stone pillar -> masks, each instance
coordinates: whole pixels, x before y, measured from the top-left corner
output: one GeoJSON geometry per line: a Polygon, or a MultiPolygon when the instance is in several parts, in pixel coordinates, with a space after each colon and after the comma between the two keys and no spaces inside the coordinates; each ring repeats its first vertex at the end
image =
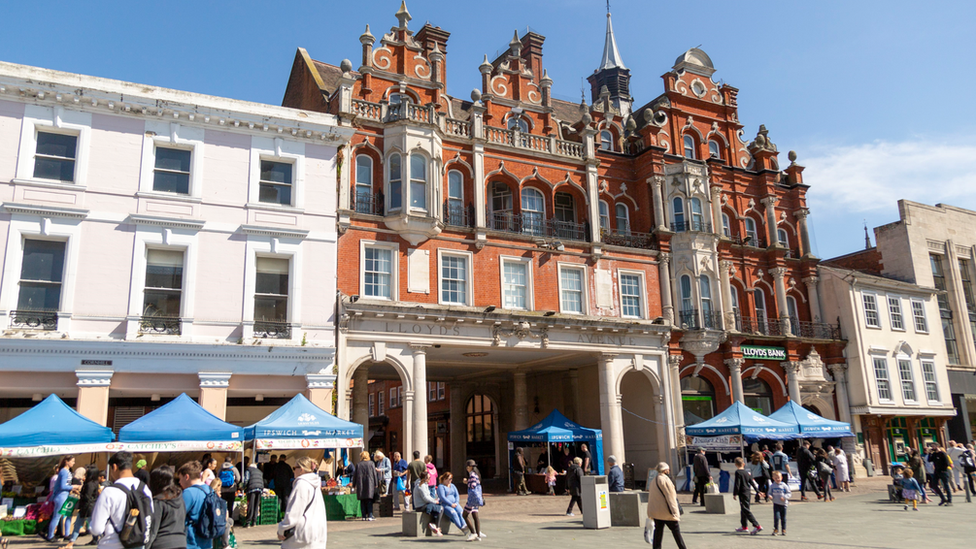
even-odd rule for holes
{"type": "Polygon", "coordinates": [[[721,193],[722,189],[719,185],[712,184],[710,187],[710,193],[711,199],[710,204],[712,216],[713,232],[721,238],[725,238],[723,231],[722,216],[721,193]]]}
{"type": "Polygon", "coordinates": [[[603,431],[604,458],[610,455],[614,455],[620,463],[625,463],[624,446],[622,438],[622,424],[620,396],[616,389],[616,381],[613,361],[616,355],[608,353],[603,353],[598,358],[601,422],[601,427],[603,431]]]}
{"type": "Polygon", "coordinates": [[[333,412],[333,396],[335,385],[336,376],[331,374],[306,374],[307,387],[306,396],[313,404],[331,413],[333,412]]]}
{"type": "Polygon", "coordinates": [[[413,442],[413,451],[420,451],[422,456],[428,454],[428,427],[426,363],[426,348],[430,345],[412,344],[414,368],[414,390],[415,396],[413,406],[413,442]]]}
{"type": "Polygon", "coordinates": [[[646,180],[652,185],[653,191],[653,197],[655,221],[657,231],[667,231],[667,223],[665,217],[665,209],[663,188],[665,181],[665,177],[660,175],[656,175],[646,180]]]}
{"type": "Polygon", "coordinates": [[[790,328],[789,310],[787,304],[785,281],[784,279],[787,269],[780,267],[769,269],[774,278],[774,282],[778,314],[784,335],[791,333],[790,328]]]}
{"type": "Polygon", "coordinates": [[[729,369],[731,380],[733,400],[739,402],[744,403],[742,377],[741,373],[745,360],[742,358],[731,358],[725,360],[724,363],[729,369]]]}
{"type": "Polygon", "coordinates": [[[769,240],[768,242],[771,247],[779,246],[777,230],[778,226],[776,215],[775,205],[779,199],[773,195],[760,200],[766,207],[766,222],[768,230],[769,240]]]}
{"type": "Polygon", "coordinates": [[[226,420],[226,402],[229,383],[232,374],[228,372],[201,372],[198,374],[200,385],[200,395],[199,402],[200,406],[221,420],[226,420]]]}
{"type": "Polygon", "coordinates": [[[800,364],[798,361],[785,361],[780,363],[787,376],[789,396],[791,400],[798,404],[802,404],[801,399],[799,383],[797,375],[800,364]]]}
{"type": "Polygon", "coordinates": [[[370,437],[369,428],[368,387],[369,369],[364,363],[358,367],[353,373],[352,402],[352,414],[351,421],[359,424],[363,426],[364,443],[368,448],[368,442],[370,437]]]}
{"type": "Polygon", "coordinates": [[[517,431],[523,430],[529,427],[528,416],[528,404],[526,374],[525,372],[517,371],[513,374],[514,402],[514,430],[517,431]]]}
{"type": "Polygon", "coordinates": [[[837,398],[838,414],[838,418],[842,421],[848,423],[852,423],[846,374],[848,367],[846,363],[828,364],[828,366],[836,382],[835,389],[835,393],[837,398]]]}
{"type": "Polygon", "coordinates": [[[570,414],[569,418],[573,421],[578,423],[580,420],[580,412],[579,408],[580,404],[579,389],[579,374],[578,369],[570,369],[568,375],[570,386],[570,403],[569,410],[570,414]]]}
{"type": "Polygon", "coordinates": [[[801,252],[804,257],[814,257],[813,254],[808,229],[807,218],[809,214],[809,210],[804,208],[796,211],[793,215],[797,220],[800,236],[800,243],[802,248],[801,252]]]}
{"type": "Polygon", "coordinates": [[[662,310],[665,321],[669,325],[674,323],[674,314],[672,302],[671,277],[669,265],[671,254],[666,252],[660,252],[658,256],[659,264],[659,281],[661,289],[661,294],[662,310]]]}
{"type": "MultiPolygon", "coordinates": [[[[668,363],[669,361],[672,394],[672,398],[674,410],[676,433],[679,438],[685,426],[685,420],[683,410],[683,403],[681,395],[680,380],[680,367],[683,357],[681,354],[673,354],[668,356],[668,363]]],[[[667,417],[663,415],[660,417],[667,417]]]]}
{"type": "MultiPolygon", "coordinates": [[[[402,414],[403,420],[402,433],[403,459],[412,462],[413,450],[415,450],[413,437],[414,421],[413,415],[415,392],[405,390],[402,414]]],[[[421,391],[421,396],[425,398],[425,391],[421,391]]]]}
{"type": "Polygon", "coordinates": [[[732,262],[728,260],[721,260],[719,263],[721,289],[724,315],[724,330],[733,332],[736,328],[735,312],[733,307],[731,281],[730,278],[730,272],[734,267],[732,262]]]}
{"type": "MultiPolygon", "coordinates": [[[[592,160],[587,163],[586,170],[586,187],[588,199],[589,214],[590,220],[591,242],[596,243],[602,242],[602,237],[600,224],[599,205],[599,177],[595,161],[592,160]]],[[[593,139],[590,131],[587,138],[591,143],[593,139]]]]}
{"type": "Polygon", "coordinates": [[[802,281],[807,287],[807,294],[811,319],[815,322],[821,322],[822,316],[818,288],[819,277],[815,276],[802,279],[802,281]]]}
{"type": "Polygon", "coordinates": [[[110,386],[114,372],[110,370],[76,370],[78,393],[76,408],[79,414],[103,426],[107,426],[110,386]]]}

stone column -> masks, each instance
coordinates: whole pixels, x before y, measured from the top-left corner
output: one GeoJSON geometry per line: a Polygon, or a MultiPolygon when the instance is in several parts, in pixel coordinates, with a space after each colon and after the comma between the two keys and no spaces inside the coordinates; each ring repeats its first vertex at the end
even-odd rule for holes
{"type": "MultiPolygon", "coordinates": [[[[353,373],[352,402],[352,414],[351,421],[362,425],[363,429],[363,441],[367,448],[370,436],[369,429],[368,390],[369,367],[364,364],[358,367],[353,373]]],[[[354,460],[358,462],[358,458],[354,460]]]]}
{"type": "MultiPolygon", "coordinates": [[[[415,391],[406,391],[405,389],[402,415],[403,419],[402,443],[403,447],[403,460],[412,461],[412,453],[414,449],[413,431],[414,427],[414,422],[413,413],[414,407],[415,391]]],[[[426,392],[420,391],[421,397],[425,398],[426,392]]]]}
{"type": "Polygon", "coordinates": [[[733,267],[733,263],[728,260],[722,260],[719,262],[720,272],[720,279],[723,303],[724,319],[724,327],[726,331],[734,331],[736,327],[735,318],[735,312],[733,308],[731,281],[730,278],[730,272],[733,267]]]}
{"type": "Polygon", "coordinates": [[[666,252],[660,252],[658,256],[659,264],[659,281],[661,289],[661,294],[662,310],[666,323],[670,325],[674,323],[674,314],[672,302],[671,275],[669,265],[671,254],[666,252]]]}
{"type": "Polygon", "coordinates": [[[331,374],[306,374],[307,388],[306,395],[310,402],[323,409],[331,413],[333,410],[332,398],[334,391],[336,376],[331,374]]]}
{"type": "Polygon", "coordinates": [[[603,443],[604,447],[604,458],[610,455],[615,455],[620,463],[625,463],[624,448],[622,437],[622,420],[620,406],[620,396],[616,389],[614,363],[614,354],[605,353],[600,355],[598,359],[601,423],[604,435],[603,443]]]}
{"type": "Polygon", "coordinates": [[[722,212],[721,195],[722,189],[719,185],[712,184],[710,187],[710,193],[711,199],[710,204],[712,216],[713,232],[721,238],[725,238],[723,231],[722,216],[722,212]]]}
{"type": "Polygon", "coordinates": [[[580,403],[579,390],[579,374],[578,369],[570,369],[568,375],[570,386],[570,395],[571,401],[570,405],[571,411],[570,419],[575,422],[580,422],[580,412],[579,407],[580,403]]]}
{"type": "Polygon", "coordinates": [[[802,248],[801,252],[804,257],[813,257],[808,228],[807,219],[809,212],[806,208],[795,211],[794,216],[797,220],[800,236],[800,243],[802,248]]]}
{"type": "Polygon", "coordinates": [[[517,371],[513,374],[514,400],[514,430],[517,431],[523,430],[529,427],[528,416],[528,404],[526,374],[525,372],[517,371]]]}
{"type": "Polygon", "coordinates": [[[653,191],[653,197],[655,221],[657,231],[667,231],[667,222],[665,218],[665,209],[663,188],[665,181],[665,177],[660,175],[656,175],[646,180],[652,185],[653,191]]]}
{"type": "Polygon", "coordinates": [[[789,312],[787,304],[785,281],[784,279],[787,269],[782,267],[777,267],[769,270],[774,278],[774,282],[778,314],[784,335],[791,334],[790,325],[789,312]]]}
{"type": "Polygon", "coordinates": [[[780,363],[782,368],[787,373],[788,389],[789,395],[791,400],[798,404],[802,404],[801,399],[799,383],[797,376],[800,363],[796,361],[785,361],[780,363]]]}
{"type": "Polygon", "coordinates": [[[682,432],[685,425],[685,420],[683,410],[683,403],[681,395],[680,380],[680,367],[683,357],[680,353],[667,356],[669,361],[672,394],[672,398],[674,410],[676,432],[679,437],[682,432]]]}
{"type": "Polygon", "coordinates": [[[769,246],[778,246],[779,244],[777,231],[778,225],[776,217],[775,205],[779,199],[773,195],[760,200],[766,207],[766,216],[769,239],[769,246]]]}
{"type": "Polygon", "coordinates": [[[110,370],[75,370],[77,379],[78,395],[76,407],[78,413],[103,426],[107,426],[110,386],[114,372],[110,370]]]}
{"type": "Polygon", "coordinates": [[[745,361],[743,358],[731,358],[725,360],[724,363],[729,369],[731,380],[733,400],[739,402],[744,403],[742,377],[742,367],[745,361]]]}
{"type": "Polygon", "coordinates": [[[426,361],[426,348],[430,345],[416,344],[410,344],[413,351],[414,373],[414,389],[415,396],[413,404],[413,450],[420,452],[422,456],[428,455],[428,427],[426,361]]]}
{"type": "MultiPolygon", "coordinates": [[[[590,220],[591,242],[596,243],[602,242],[599,209],[599,177],[595,161],[591,159],[587,161],[586,170],[586,190],[588,198],[589,216],[590,220]]],[[[586,138],[589,142],[593,141],[591,133],[586,133],[586,138]]]]}
{"type": "Polygon", "coordinates": [[[821,322],[822,317],[818,288],[819,277],[814,276],[802,279],[802,281],[806,286],[811,318],[814,322],[821,322]]]}
{"type": "Polygon", "coordinates": [[[846,363],[828,364],[828,366],[836,382],[835,389],[835,393],[837,398],[838,414],[839,420],[848,423],[852,423],[846,374],[848,367],[846,363]]]}
{"type": "Polygon", "coordinates": [[[200,394],[199,405],[221,420],[226,420],[226,402],[229,383],[232,374],[228,372],[201,372],[198,374],[200,385],[200,394]]]}

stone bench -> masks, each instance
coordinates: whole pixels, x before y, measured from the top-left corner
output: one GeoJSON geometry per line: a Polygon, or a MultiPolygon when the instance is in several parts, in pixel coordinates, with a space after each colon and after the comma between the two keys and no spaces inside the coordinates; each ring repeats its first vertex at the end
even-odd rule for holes
{"type": "Polygon", "coordinates": [[[609,492],[609,503],[611,514],[611,527],[643,527],[646,521],[647,511],[648,493],[641,491],[627,491],[623,492],[609,492]]]}
{"type": "Polygon", "coordinates": [[[705,512],[708,514],[730,514],[739,508],[737,502],[732,501],[732,494],[728,493],[706,493],[704,496],[705,512]]]}
{"type": "MultiPolygon", "coordinates": [[[[431,519],[430,515],[425,512],[409,511],[404,510],[402,514],[401,521],[401,532],[403,536],[419,538],[425,536],[432,536],[429,526],[431,519]]],[[[438,525],[444,535],[448,534],[453,524],[444,512],[440,514],[438,525]]]]}

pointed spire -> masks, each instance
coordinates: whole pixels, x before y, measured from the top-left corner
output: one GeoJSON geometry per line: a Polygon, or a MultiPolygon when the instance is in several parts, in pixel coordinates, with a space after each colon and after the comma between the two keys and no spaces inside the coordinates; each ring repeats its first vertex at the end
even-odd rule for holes
{"type": "Polygon", "coordinates": [[[617,47],[613,31],[610,13],[608,9],[607,16],[607,27],[605,44],[601,64],[598,70],[603,70],[615,68],[627,69],[623,62],[617,47]]]}
{"type": "Polygon", "coordinates": [[[864,223],[865,243],[865,248],[866,250],[871,248],[871,242],[867,225],[865,219],[864,223]]]}
{"type": "Polygon", "coordinates": [[[522,45],[518,35],[518,30],[516,29],[513,34],[513,38],[509,45],[511,50],[512,54],[517,56],[520,55],[522,45]]]}
{"type": "Polygon", "coordinates": [[[399,24],[399,28],[403,29],[407,29],[407,24],[412,18],[407,8],[404,0],[402,0],[400,9],[398,11],[395,15],[398,20],[399,24]]]}

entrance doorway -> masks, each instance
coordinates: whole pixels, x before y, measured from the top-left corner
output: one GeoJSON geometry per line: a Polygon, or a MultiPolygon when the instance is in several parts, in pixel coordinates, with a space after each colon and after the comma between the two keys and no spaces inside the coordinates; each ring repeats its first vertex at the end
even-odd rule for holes
{"type": "Polygon", "coordinates": [[[632,371],[624,375],[620,383],[624,448],[627,463],[634,463],[634,480],[642,480],[647,478],[648,470],[660,461],[660,453],[658,437],[659,423],[654,388],[645,373],[632,371]]]}
{"type": "Polygon", "coordinates": [[[492,401],[487,395],[477,394],[470,398],[465,408],[466,414],[465,420],[466,430],[466,452],[468,459],[473,459],[477,464],[483,478],[492,478],[496,476],[496,450],[495,446],[496,410],[492,401]]]}

